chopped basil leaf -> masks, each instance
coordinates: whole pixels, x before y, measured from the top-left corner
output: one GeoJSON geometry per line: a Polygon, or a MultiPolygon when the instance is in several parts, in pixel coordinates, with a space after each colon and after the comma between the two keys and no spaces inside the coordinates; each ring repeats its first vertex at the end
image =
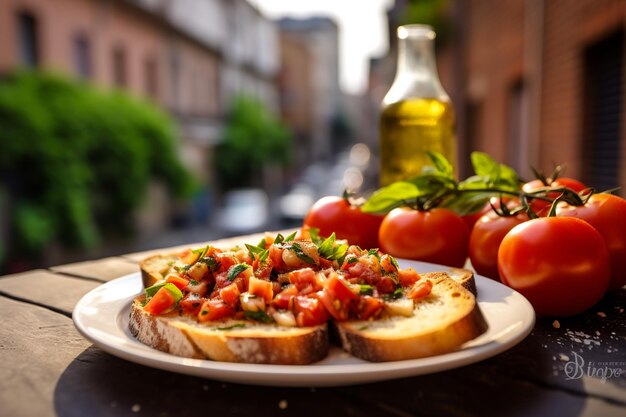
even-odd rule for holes
{"type": "Polygon", "coordinates": [[[165,288],[174,297],[174,301],[177,302],[183,298],[183,294],[174,284],[166,282],[161,282],[163,283],[156,284],[152,286],[145,289],[146,299],[148,300],[154,296],[161,288],[165,288]]]}
{"type": "Polygon", "coordinates": [[[208,314],[208,310],[203,310],[202,312],[201,310],[201,315],[205,315],[208,314]]]}
{"type": "Polygon", "coordinates": [[[208,267],[211,272],[215,272],[220,267],[221,263],[211,256],[207,257],[204,257],[200,259],[199,258],[199,262],[205,263],[208,267]]]}
{"type": "Polygon", "coordinates": [[[368,255],[372,255],[376,257],[376,258],[380,260],[380,256],[378,248],[373,248],[368,250],[368,255]]]}
{"type": "Polygon", "coordinates": [[[394,300],[399,298],[403,295],[403,291],[402,287],[397,287],[392,293],[386,294],[383,297],[384,300],[394,300]]]}
{"type": "Polygon", "coordinates": [[[311,257],[304,253],[301,247],[298,243],[293,243],[291,247],[298,258],[305,262],[309,264],[315,265],[317,263],[311,257]]]}
{"type": "Polygon", "coordinates": [[[310,227],[308,230],[312,241],[318,246],[322,243],[324,239],[319,235],[319,230],[318,228],[310,227]]]}
{"type": "Polygon", "coordinates": [[[367,329],[368,327],[369,329],[369,325],[364,325],[360,327],[356,330],[362,331],[367,329]]]}
{"type": "Polygon", "coordinates": [[[336,245],[336,236],[334,232],[329,237],[324,240],[319,244],[318,249],[320,255],[326,259],[331,260],[339,260],[344,257],[348,248],[347,244],[336,245]]]}
{"type": "Polygon", "coordinates": [[[209,247],[209,245],[205,246],[207,247],[200,248],[193,250],[192,249],[192,253],[197,254],[199,254],[198,260],[205,256],[208,251],[209,247]]]}
{"type": "Polygon", "coordinates": [[[269,249],[265,249],[263,245],[263,247],[250,245],[251,244],[245,244],[245,245],[249,252],[250,258],[254,259],[256,254],[258,257],[259,262],[264,262],[267,258],[269,254],[269,249]]]}
{"type": "Polygon", "coordinates": [[[358,258],[356,257],[351,257],[347,259],[346,258],[346,263],[349,264],[356,263],[358,262],[358,258]]]}
{"type": "Polygon", "coordinates": [[[362,295],[372,295],[373,293],[374,288],[370,285],[366,284],[359,284],[360,289],[359,294],[362,295]]]}
{"type": "Polygon", "coordinates": [[[398,264],[396,259],[392,256],[390,255],[386,255],[389,257],[390,261],[394,267],[398,270],[400,270],[400,268],[398,264]]]}
{"type": "Polygon", "coordinates": [[[281,233],[278,233],[274,241],[274,245],[279,245],[283,242],[285,238],[284,237],[281,233]]]}
{"type": "Polygon", "coordinates": [[[156,284],[145,289],[145,293],[147,297],[147,298],[151,298],[161,288],[167,284],[166,282],[161,282],[163,283],[156,284]]]}
{"type": "Polygon", "coordinates": [[[274,321],[266,312],[262,311],[245,311],[244,314],[246,318],[251,320],[258,321],[264,323],[270,323],[274,321]]]}
{"type": "Polygon", "coordinates": [[[191,281],[190,279],[189,285],[194,286],[200,285],[198,284],[200,283],[196,280],[192,279],[191,281]]]}
{"type": "Polygon", "coordinates": [[[249,265],[245,263],[240,263],[242,264],[237,264],[232,266],[228,271],[226,278],[227,280],[232,282],[237,276],[249,267],[249,265]]]}
{"type": "Polygon", "coordinates": [[[244,328],[246,325],[243,323],[238,323],[233,325],[224,327],[217,327],[216,330],[226,331],[231,330],[237,328],[244,328]]]}

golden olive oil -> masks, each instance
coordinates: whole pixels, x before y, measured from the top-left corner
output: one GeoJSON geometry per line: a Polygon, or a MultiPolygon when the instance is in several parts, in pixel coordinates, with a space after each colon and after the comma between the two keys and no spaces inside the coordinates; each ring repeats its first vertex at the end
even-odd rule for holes
{"type": "Polygon", "coordinates": [[[383,108],[380,121],[381,135],[380,148],[381,162],[380,185],[384,186],[396,181],[408,179],[420,174],[423,168],[432,164],[426,152],[431,151],[442,153],[455,167],[456,158],[455,115],[450,102],[436,99],[420,98],[411,98],[390,104],[383,108]]]}

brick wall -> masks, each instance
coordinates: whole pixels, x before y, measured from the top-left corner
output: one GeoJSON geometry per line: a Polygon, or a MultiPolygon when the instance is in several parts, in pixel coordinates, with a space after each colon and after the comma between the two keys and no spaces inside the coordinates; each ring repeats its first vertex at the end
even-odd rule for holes
{"type": "MultiPolygon", "coordinates": [[[[467,151],[478,150],[485,151],[502,161],[519,166],[522,157],[512,142],[512,128],[518,115],[512,114],[516,97],[522,97],[526,113],[516,127],[522,126],[523,146],[527,155],[525,162],[549,172],[555,163],[566,164],[568,176],[584,177],[583,143],[585,138],[585,52],[589,46],[626,27],[626,2],[619,0],[471,0],[463,5],[467,13],[457,18],[465,19],[462,25],[453,23],[453,28],[465,27],[465,32],[460,36],[464,59],[464,67],[453,66],[449,60],[440,60],[443,84],[457,71],[461,71],[465,82],[459,85],[446,85],[446,89],[455,97],[463,97],[455,102],[456,113],[464,111],[460,128],[461,140],[467,141],[467,151]],[[522,89],[516,89],[523,80],[522,89]],[[454,89],[463,88],[462,94],[454,89]]],[[[623,188],[626,184],[626,105],[624,95],[626,88],[622,87],[621,107],[620,168],[615,174],[623,188]]],[[[626,83],[626,67],[622,71],[622,83],[626,83]]],[[[521,166],[520,171],[525,175],[529,174],[528,168],[521,166]]],[[[448,44],[447,49],[460,46],[448,44]]]]}

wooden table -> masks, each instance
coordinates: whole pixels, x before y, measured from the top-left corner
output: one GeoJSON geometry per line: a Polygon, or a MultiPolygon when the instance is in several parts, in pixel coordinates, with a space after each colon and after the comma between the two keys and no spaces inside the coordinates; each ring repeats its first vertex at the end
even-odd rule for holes
{"type": "Polygon", "coordinates": [[[166,372],[131,363],[106,353],[81,337],[72,323],[71,313],[74,306],[85,293],[107,281],[138,270],[137,261],[146,256],[144,252],[0,277],[0,315],[4,318],[0,328],[0,416],[160,416],[287,415],[300,416],[378,415],[403,416],[421,415],[436,416],[504,415],[523,416],[626,416],[626,290],[608,295],[597,305],[586,313],[572,318],[558,320],[539,318],[533,331],[523,342],[505,353],[473,365],[435,374],[363,385],[332,388],[275,388],[233,384],[166,372]],[[581,374],[564,372],[568,363],[572,366],[577,356],[586,361],[581,374]],[[603,381],[602,371],[612,373],[603,381]]]}

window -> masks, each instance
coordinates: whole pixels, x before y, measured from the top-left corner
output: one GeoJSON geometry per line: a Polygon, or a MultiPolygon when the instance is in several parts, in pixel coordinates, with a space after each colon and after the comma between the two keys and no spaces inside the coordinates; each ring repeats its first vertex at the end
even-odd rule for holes
{"type": "Polygon", "coordinates": [[[113,81],[116,86],[121,87],[127,87],[127,72],[126,53],[122,46],[117,46],[113,51],[112,61],[113,65],[113,81]]]}
{"type": "Polygon", "coordinates": [[[588,47],[584,55],[585,87],[583,109],[583,136],[582,144],[583,178],[585,183],[599,190],[606,190],[617,187],[619,182],[620,141],[623,88],[623,73],[624,31],[621,30],[588,47]]]}
{"type": "Polygon", "coordinates": [[[77,75],[83,78],[90,78],[92,74],[91,69],[91,58],[90,43],[87,37],[83,34],[77,34],[73,40],[73,47],[74,65],[77,75]]]}
{"type": "Polygon", "coordinates": [[[508,133],[507,160],[509,164],[521,174],[525,175],[529,169],[529,133],[528,129],[529,121],[528,90],[526,84],[523,80],[519,80],[512,85],[509,91],[508,120],[508,133]]]}
{"type": "Polygon", "coordinates": [[[145,90],[146,94],[150,97],[154,99],[158,98],[159,83],[158,82],[158,69],[157,60],[153,57],[147,57],[144,63],[144,68],[145,90]]]}
{"type": "Polygon", "coordinates": [[[36,67],[39,63],[39,46],[38,41],[39,37],[38,30],[38,23],[36,17],[27,12],[22,12],[18,14],[18,43],[19,58],[22,65],[29,67],[36,67]]]}

